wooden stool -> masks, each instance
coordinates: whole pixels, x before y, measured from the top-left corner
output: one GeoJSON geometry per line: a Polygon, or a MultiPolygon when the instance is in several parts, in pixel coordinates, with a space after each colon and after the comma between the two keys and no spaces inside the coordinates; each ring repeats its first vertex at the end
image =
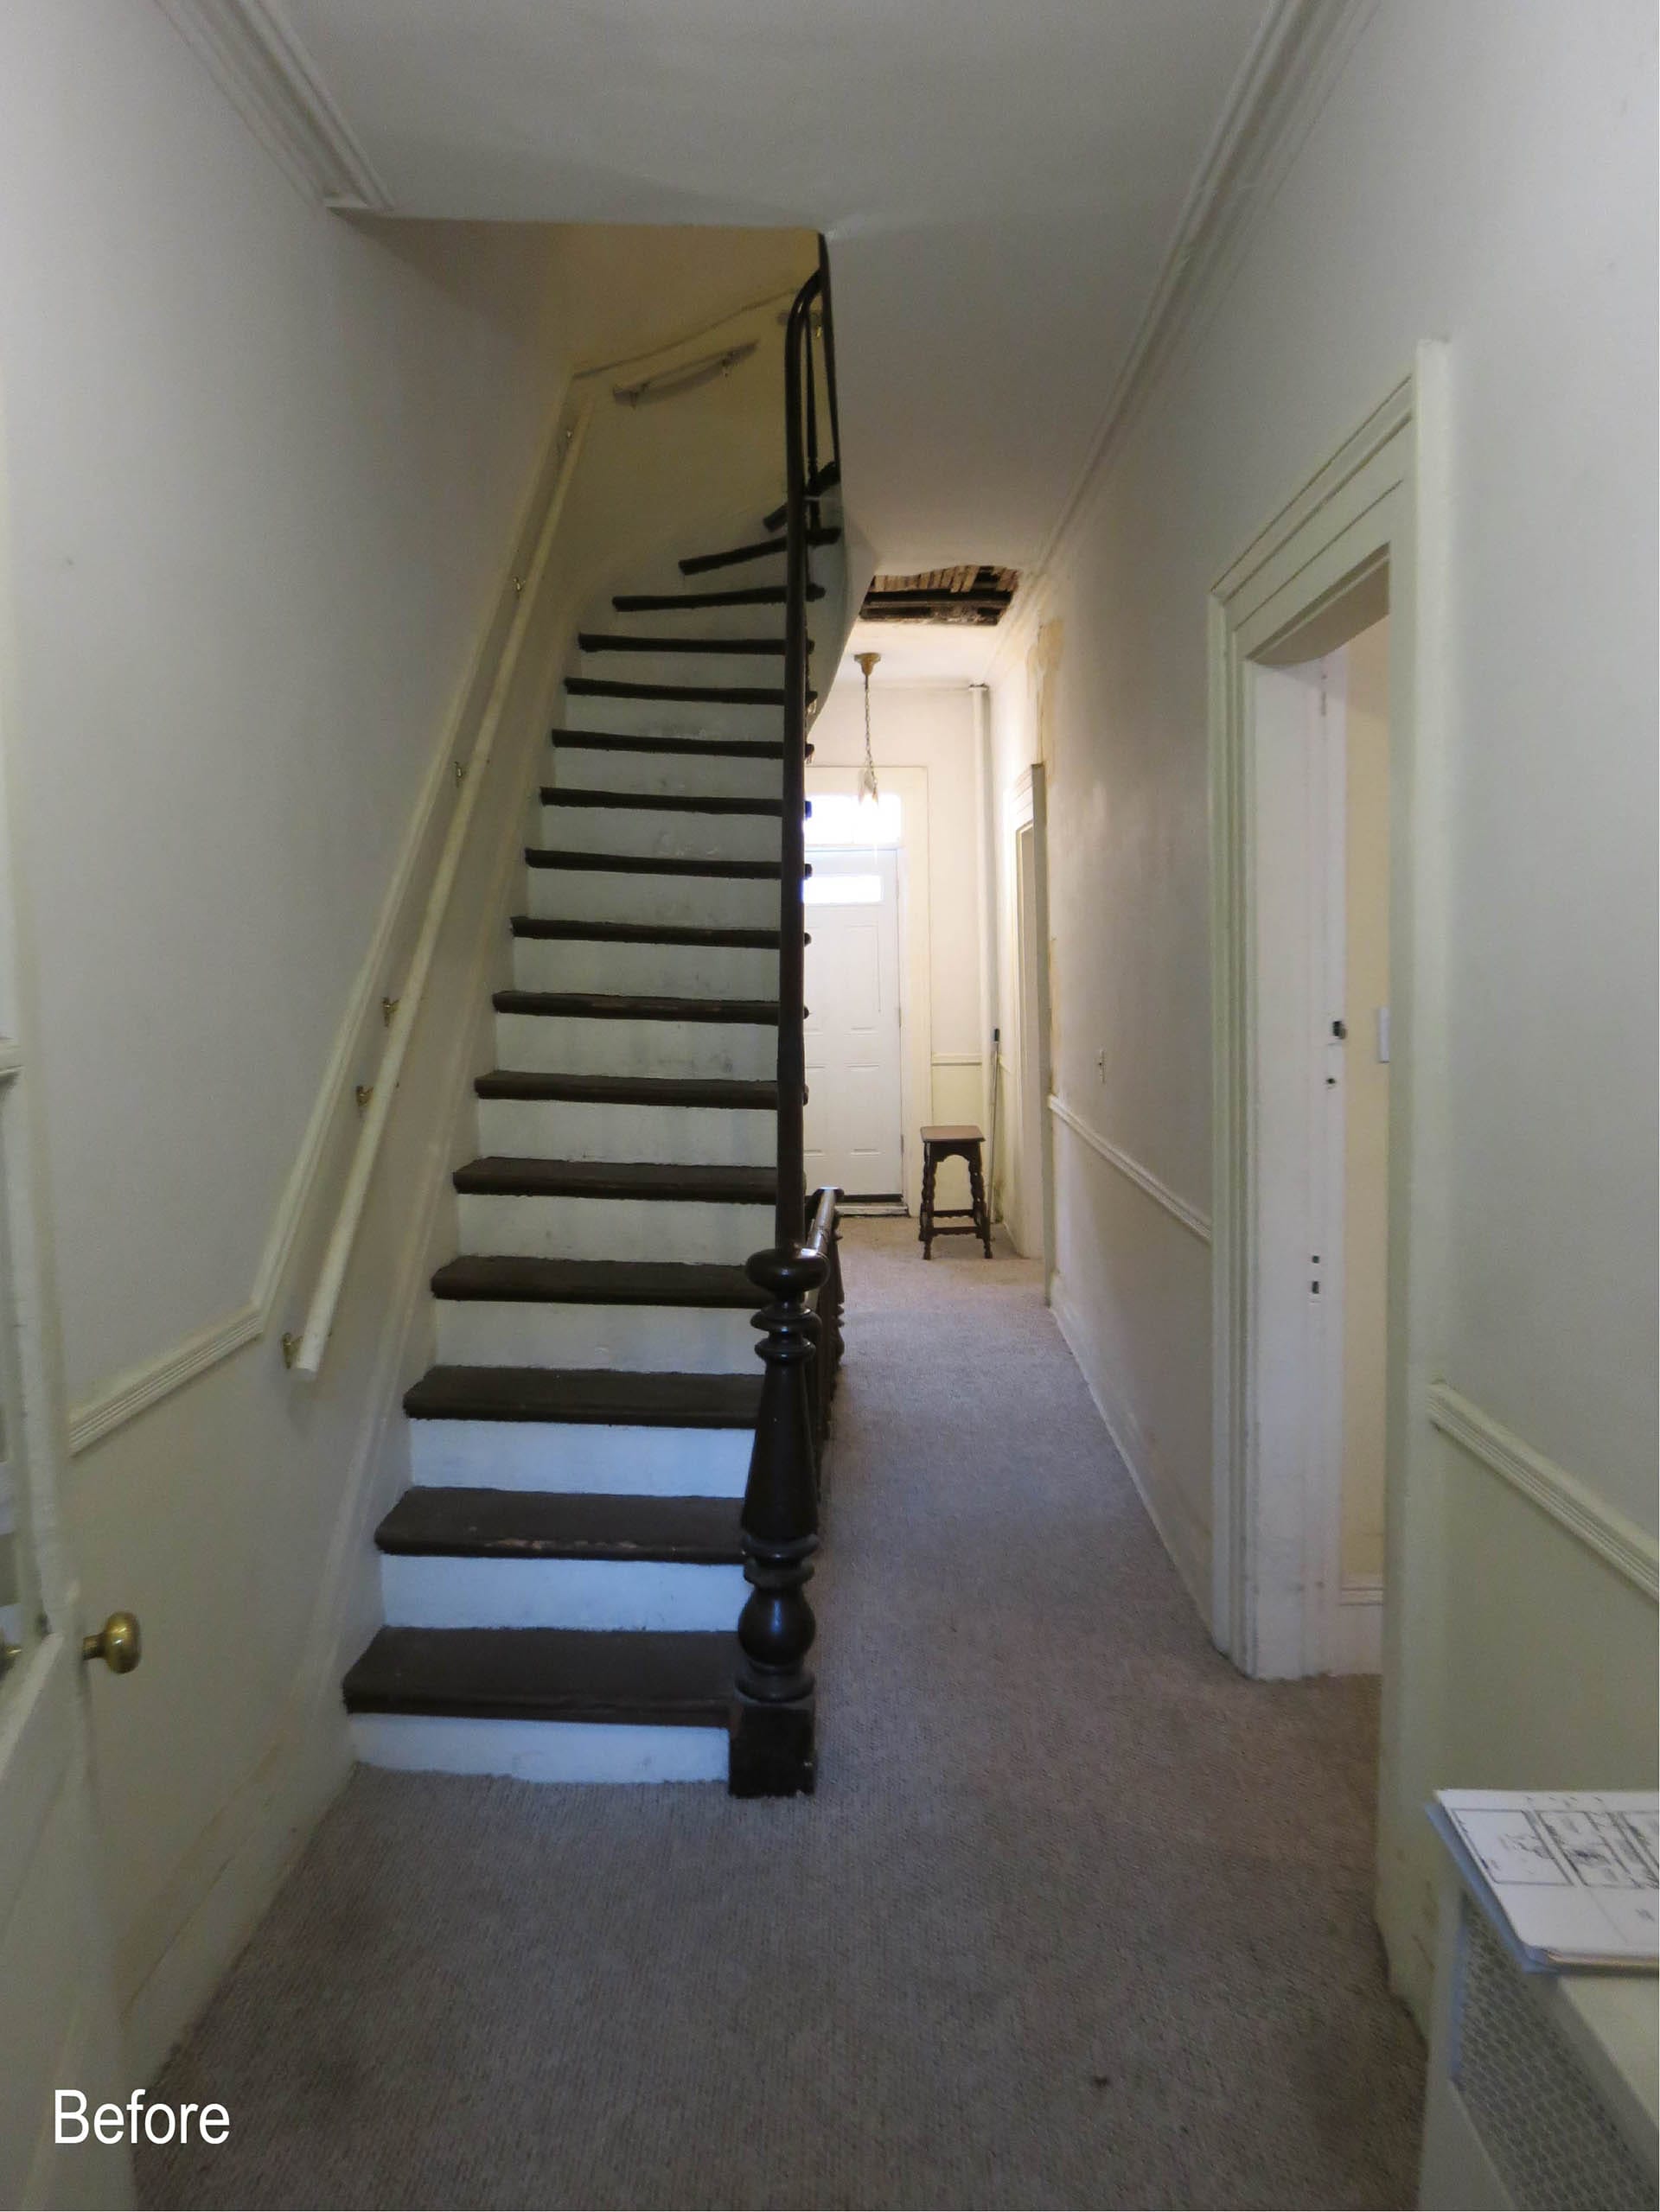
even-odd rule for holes
{"type": "Polygon", "coordinates": [[[987,1259],[993,1257],[989,1214],[980,1165],[982,1132],[974,1125],[937,1125],[925,1126],[921,1130],[923,1154],[919,1237],[924,1246],[924,1259],[931,1259],[931,1244],[935,1235],[967,1234],[980,1237],[987,1259]],[[961,1158],[967,1166],[972,1202],[968,1208],[935,1208],[935,1176],[939,1162],[954,1157],[961,1158]],[[936,1226],[948,1221],[953,1227],[936,1226]]]}

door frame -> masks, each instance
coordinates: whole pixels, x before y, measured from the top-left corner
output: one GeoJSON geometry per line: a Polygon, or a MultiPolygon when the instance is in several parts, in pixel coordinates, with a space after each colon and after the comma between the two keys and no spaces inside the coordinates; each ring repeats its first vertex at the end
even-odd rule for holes
{"type": "MultiPolygon", "coordinates": [[[[1332,1037],[1326,1024],[1345,1012],[1346,717],[1341,647],[1301,660],[1299,631],[1282,647],[1245,661],[1246,715],[1253,746],[1245,837],[1271,848],[1274,864],[1253,873],[1261,888],[1248,921],[1252,965],[1251,1195],[1246,1236],[1254,1246],[1245,1329],[1255,1512],[1239,1534],[1253,1571],[1253,1673],[1278,1678],[1366,1670],[1341,1638],[1346,1259],[1346,1043],[1332,1037]]],[[[1363,625],[1386,571],[1380,570],[1333,604],[1363,625]]]]}
{"type": "Polygon", "coordinates": [[[132,2164],[124,2145],[56,2143],[53,2092],[80,2088],[92,2106],[118,2095],[126,2062],[118,2012],[96,1820],[86,1680],[80,1632],[81,1594],[67,1539],[68,1418],[55,1282],[44,1121],[40,1095],[30,910],[14,815],[21,781],[4,484],[0,481],[0,1239],[7,1248],[10,1311],[0,1311],[0,1327],[12,1330],[13,1453],[24,1488],[19,1523],[29,1556],[35,1630],[0,1689],[0,1998],[10,1984],[15,1995],[0,2024],[14,2048],[16,2077],[0,2130],[0,2202],[113,2205],[132,2202],[132,2164]]]}
{"type": "MultiPolygon", "coordinates": [[[[928,821],[928,772],[924,767],[883,767],[879,781],[901,800],[901,833],[897,851],[902,1191],[906,1207],[914,1214],[921,1203],[921,1125],[932,1116],[931,1007],[929,985],[929,864],[928,821]]],[[[808,764],[806,793],[855,795],[859,783],[858,766],[808,764]]]]}
{"type": "Polygon", "coordinates": [[[1252,1087],[1255,1042],[1252,661],[1274,654],[1313,659],[1339,638],[1320,636],[1320,618],[1335,619],[1367,577],[1387,565],[1390,622],[1390,845],[1391,1135],[1389,1159],[1385,1536],[1378,1917],[1397,1979],[1412,1980],[1412,1939],[1421,1922],[1421,1805],[1433,1731],[1442,1620],[1441,1498],[1428,1390],[1440,1374],[1447,1263],[1446,741],[1449,499],[1446,347],[1424,341],[1408,374],[1212,585],[1209,617],[1211,881],[1213,1270],[1213,1640],[1246,1673],[1258,1672],[1266,1610],[1287,1606],[1292,1593],[1265,1583],[1259,1540],[1264,1470],[1255,1454],[1250,1366],[1255,1291],[1253,1230],[1256,1169],[1252,1087]]]}
{"type": "MultiPolygon", "coordinates": [[[[1039,761],[1025,769],[1010,791],[1006,811],[1005,833],[1014,960],[1012,964],[1018,1033],[1011,1090],[1018,1101],[1020,1150],[1025,1152],[1028,1104],[1024,1080],[1028,1041],[1033,1048],[1036,1063],[1035,1098],[1031,1101],[1039,1181],[1037,1208],[1040,1240],[1040,1256],[1045,1302],[1051,1303],[1056,1258],[1052,1039],[1049,950],[1050,940],[1048,880],[1046,768],[1039,761]],[[1035,1005],[1026,1005],[1019,883],[1019,838],[1029,828],[1032,834],[1035,1005]]],[[[1029,1195],[1022,1189],[1020,1202],[1024,1228],[1029,1195]]]]}

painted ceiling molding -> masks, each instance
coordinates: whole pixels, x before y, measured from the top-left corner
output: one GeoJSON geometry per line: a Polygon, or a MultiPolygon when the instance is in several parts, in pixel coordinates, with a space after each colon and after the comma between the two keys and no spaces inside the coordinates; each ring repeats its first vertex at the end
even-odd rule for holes
{"type": "Polygon", "coordinates": [[[1069,530],[1090,486],[1106,465],[1205,297],[1243,252],[1376,6],[1378,0],[1277,0],[1242,66],[1188,195],[1169,252],[1108,397],[1085,459],[1028,575],[1041,577],[1069,530]]]}
{"type": "Polygon", "coordinates": [[[306,195],[338,212],[392,213],[392,200],[306,53],[270,0],[158,0],[163,10],[287,175],[306,195]]]}

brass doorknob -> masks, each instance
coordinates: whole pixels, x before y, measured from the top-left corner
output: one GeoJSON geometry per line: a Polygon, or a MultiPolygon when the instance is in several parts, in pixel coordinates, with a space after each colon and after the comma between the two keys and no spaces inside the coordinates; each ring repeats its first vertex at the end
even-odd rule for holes
{"type": "Polygon", "coordinates": [[[83,1639],[83,1660],[102,1659],[113,1673],[128,1674],[138,1666],[142,1654],[142,1641],[139,1621],[131,1612],[118,1611],[109,1616],[101,1630],[83,1639]]]}

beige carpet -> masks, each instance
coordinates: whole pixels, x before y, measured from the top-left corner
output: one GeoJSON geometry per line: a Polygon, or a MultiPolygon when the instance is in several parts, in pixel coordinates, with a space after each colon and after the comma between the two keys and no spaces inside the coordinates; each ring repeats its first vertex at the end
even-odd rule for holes
{"type": "Polygon", "coordinates": [[[1403,2206],[1413,2202],[1422,2046],[1387,1988],[1369,1909],[1375,1696],[1364,1684],[1250,1685],[1212,1651],[1108,1440],[1026,1264],[952,1241],[924,1268],[910,1223],[859,1222],[848,1231],[848,1358],[834,1450],[829,1548],[819,1578],[822,1769],[816,1801],[740,1805],[712,1788],[584,1789],[360,1773],[156,2094],[224,2101],[233,2126],[223,2150],[144,2152],[141,2183],[152,2206],[1403,2206]]]}

